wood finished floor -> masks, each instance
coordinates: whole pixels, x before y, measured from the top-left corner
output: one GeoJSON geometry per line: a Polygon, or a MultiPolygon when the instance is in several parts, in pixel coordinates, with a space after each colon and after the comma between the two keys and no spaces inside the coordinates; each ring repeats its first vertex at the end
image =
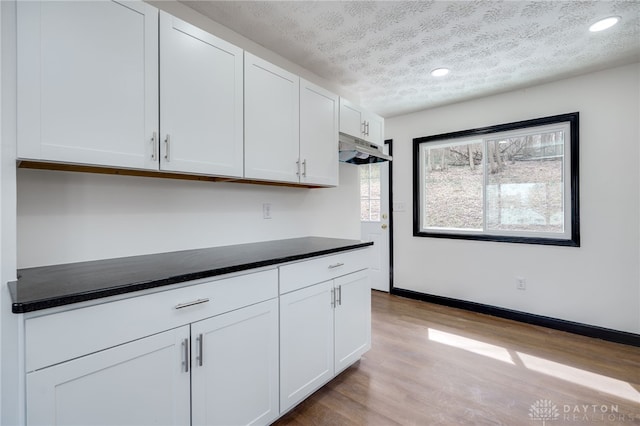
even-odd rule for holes
{"type": "Polygon", "coordinates": [[[542,425],[544,418],[547,426],[572,425],[640,425],[640,348],[618,344],[489,316],[398,297],[372,291],[372,348],[363,358],[278,421],[275,425],[542,425]],[[539,401],[548,401],[552,406],[535,419],[530,417],[532,406],[539,401]]]}

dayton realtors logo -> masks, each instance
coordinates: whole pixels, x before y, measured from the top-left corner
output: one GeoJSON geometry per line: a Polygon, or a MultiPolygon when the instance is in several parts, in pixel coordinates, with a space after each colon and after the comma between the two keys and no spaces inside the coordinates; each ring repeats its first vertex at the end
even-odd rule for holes
{"type": "Polygon", "coordinates": [[[632,422],[636,419],[640,419],[640,417],[633,414],[620,413],[618,404],[611,405],[599,404],[577,404],[575,405],[564,405],[562,410],[563,412],[562,419],[568,422],[587,422],[587,421],[604,423],[605,422],[632,422]]]}
{"type": "Polygon", "coordinates": [[[529,416],[532,420],[537,421],[542,421],[542,426],[546,426],[546,421],[552,421],[556,420],[561,416],[557,407],[552,401],[548,400],[539,400],[532,404],[529,410],[529,416]]]}
{"type": "Polygon", "coordinates": [[[543,426],[547,426],[547,422],[560,420],[562,424],[574,422],[583,424],[586,422],[597,422],[601,423],[612,422],[633,422],[638,419],[640,419],[640,415],[620,413],[618,405],[587,404],[563,405],[559,408],[551,400],[541,399],[532,404],[529,410],[529,418],[534,421],[541,421],[543,426]]]}

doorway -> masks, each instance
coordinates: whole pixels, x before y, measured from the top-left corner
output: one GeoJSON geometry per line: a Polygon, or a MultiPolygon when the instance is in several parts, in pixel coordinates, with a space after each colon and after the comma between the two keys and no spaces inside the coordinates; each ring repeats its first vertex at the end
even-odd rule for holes
{"type": "MultiPolygon", "coordinates": [[[[390,246],[391,242],[390,191],[390,163],[386,162],[359,165],[361,226],[361,240],[366,241],[373,241],[372,252],[369,263],[371,284],[372,289],[386,292],[390,292],[390,246]]],[[[391,141],[385,141],[384,153],[389,154],[391,141]]]]}

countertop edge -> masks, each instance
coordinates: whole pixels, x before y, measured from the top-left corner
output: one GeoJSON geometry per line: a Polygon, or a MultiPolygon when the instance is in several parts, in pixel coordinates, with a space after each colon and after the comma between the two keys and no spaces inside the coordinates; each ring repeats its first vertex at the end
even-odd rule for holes
{"type": "Polygon", "coordinates": [[[93,300],[145,290],[191,281],[213,277],[238,272],[291,262],[347,251],[359,249],[374,245],[374,242],[361,242],[333,248],[315,251],[277,258],[267,259],[263,261],[252,262],[185,274],[151,281],[132,283],[119,286],[51,298],[36,300],[28,302],[15,302],[18,282],[12,281],[8,283],[9,289],[12,299],[12,313],[21,314],[93,300]]]}

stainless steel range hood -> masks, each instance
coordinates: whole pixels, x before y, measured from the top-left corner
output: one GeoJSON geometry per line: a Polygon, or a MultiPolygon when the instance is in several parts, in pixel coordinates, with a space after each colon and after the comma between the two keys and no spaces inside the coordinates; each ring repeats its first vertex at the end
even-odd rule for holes
{"type": "Polygon", "coordinates": [[[343,133],[339,133],[339,161],[354,164],[367,164],[388,161],[392,161],[392,157],[385,154],[382,150],[382,148],[376,145],[343,133]]]}

